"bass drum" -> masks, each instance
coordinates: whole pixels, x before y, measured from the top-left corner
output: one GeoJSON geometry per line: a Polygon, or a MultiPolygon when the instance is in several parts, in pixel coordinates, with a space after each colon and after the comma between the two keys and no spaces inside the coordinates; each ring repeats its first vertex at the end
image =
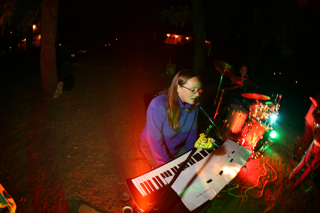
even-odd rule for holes
{"type": "Polygon", "coordinates": [[[226,122],[227,124],[227,128],[229,128],[230,129],[232,133],[238,133],[241,131],[244,124],[248,116],[248,112],[246,109],[239,105],[235,104],[231,104],[229,108],[228,109],[226,122]]]}
{"type": "Polygon", "coordinates": [[[264,134],[268,131],[268,127],[258,121],[253,119],[254,120],[250,120],[244,127],[242,131],[242,139],[244,147],[248,147],[249,146],[253,151],[256,147],[258,142],[263,138],[264,134]]]}

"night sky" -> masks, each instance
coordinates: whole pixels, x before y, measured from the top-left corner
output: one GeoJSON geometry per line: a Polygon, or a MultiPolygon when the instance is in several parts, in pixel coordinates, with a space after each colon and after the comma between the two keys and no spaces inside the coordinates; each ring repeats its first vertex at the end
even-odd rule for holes
{"type": "Polygon", "coordinates": [[[130,33],[137,33],[142,30],[145,31],[152,30],[157,27],[158,21],[158,12],[172,5],[166,1],[149,1],[145,0],[135,1],[124,1],[126,0],[114,1],[88,0],[71,0],[67,1],[60,1],[59,14],[59,32],[68,38],[69,36],[87,39],[97,38],[107,38],[130,33]]]}

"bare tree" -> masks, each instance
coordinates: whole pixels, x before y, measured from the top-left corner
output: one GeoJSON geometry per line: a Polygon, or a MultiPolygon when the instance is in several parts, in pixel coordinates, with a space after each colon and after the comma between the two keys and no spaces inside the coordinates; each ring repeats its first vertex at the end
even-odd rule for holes
{"type": "MultiPolygon", "coordinates": [[[[18,31],[20,31],[24,34],[28,34],[28,30],[30,30],[34,21],[41,23],[41,42],[40,65],[41,76],[42,86],[42,91],[44,95],[52,97],[56,88],[58,81],[58,77],[56,63],[56,48],[55,48],[57,32],[57,24],[58,10],[59,0],[33,0],[28,2],[21,0],[0,0],[0,25],[2,33],[5,29],[5,26],[11,24],[11,16],[16,15],[19,17],[19,22],[17,26],[18,31]],[[24,12],[27,14],[15,14],[15,11],[18,4],[21,7],[25,7],[24,12]],[[38,13],[41,9],[41,22],[38,18],[38,13]]],[[[30,42],[31,37],[27,42],[30,42]]]]}
{"type": "Polygon", "coordinates": [[[188,2],[183,6],[179,6],[176,10],[176,8],[172,6],[171,9],[166,9],[160,12],[162,21],[166,20],[174,26],[179,27],[177,26],[184,27],[186,22],[191,21],[193,29],[194,40],[194,52],[195,52],[194,56],[193,71],[197,74],[202,75],[204,71],[206,55],[206,47],[205,43],[206,31],[206,15],[205,0],[191,0],[191,9],[189,9],[188,2]]]}
{"type": "Polygon", "coordinates": [[[206,53],[205,36],[206,38],[206,11],[205,7],[204,0],[192,0],[192,22],[194,38],[194,49],[195,53],[194,58],[194,63],[193,68],[194,72],[200,75],[203,75],[205,67],[206,53]]]}
{"type": "Polygon", "coordinates": [[[58,5],[58,0],[43,0],[41,4],[41,45],[40,62],[40,66],[42,85],[42,91],[44,95],[52,97],[56,88],[58,82],[58,78],[56,62],[56,48],[55,48],[57,32],[57,27],[58,5]]]}

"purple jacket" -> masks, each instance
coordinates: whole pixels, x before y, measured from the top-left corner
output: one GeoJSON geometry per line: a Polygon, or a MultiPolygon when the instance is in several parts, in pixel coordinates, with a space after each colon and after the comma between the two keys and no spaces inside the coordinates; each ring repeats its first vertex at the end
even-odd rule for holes
{"type": "Polygon", "coordinates": [[[193,110],[189,110],[190,104],[183,104],[179,98],[179,103],[181,110],[180,124],[180,128],[176,131],[172,129],[168,122],[168,118],[166,110],[168,106],[167,99],[167,94],[163,93],[152,100],[147,110],[147,121],[145,126],[141,134],[140,138],[144,141],[148,143],[151,149],[153,156],[159,165],[163,165],[173,159],[169,154],[174,154],[178,152],[181,146],[186,145],[186,150],[188,151],[193,148],[195,143],[197,139],[197,125],[198,107],[193,110]]]}

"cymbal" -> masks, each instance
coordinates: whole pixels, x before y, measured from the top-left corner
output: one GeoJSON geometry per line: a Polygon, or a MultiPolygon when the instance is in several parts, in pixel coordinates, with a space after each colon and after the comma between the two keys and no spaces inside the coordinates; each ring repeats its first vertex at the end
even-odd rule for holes
{"type": "Polygon", "coordinates": [[[268,107],[273,107],[275,105],[270,101],[266,102],[265,101],[265,105],[270,106],[268,107]]]}
{"type": "Polygon", "coordinates": [[[254,84],[255,83],[246,78],[234,76],[232,76],[231,75],[230,80],[237,84],[242,85],[249,86],[253,86],[254,84]]]}
{"type": "Polygon", "coordinates": [[[233,67],[228,63],[222,60],[215,60],[214,63],[214,65],[217,71],[218,71],[222,74],[228,77],[233,76],[235,75],[235,71],[233,67]]]}
{"type": "Polygon", "coordinates": [[[261,100],[265,101],[266,100],[270,100],[270,97],[265,95],[254,93],[242,93],[241,96],[249,99],[261,100]]]}

